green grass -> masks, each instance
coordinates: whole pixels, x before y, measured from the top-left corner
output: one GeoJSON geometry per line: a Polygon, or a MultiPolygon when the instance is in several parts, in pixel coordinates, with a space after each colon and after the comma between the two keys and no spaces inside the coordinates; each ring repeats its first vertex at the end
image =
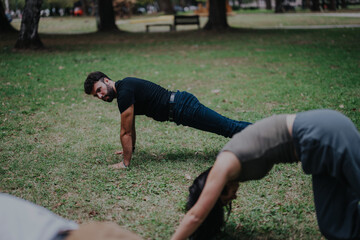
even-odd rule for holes
{"type": "MultiPolygon", "coordinates": [[[[183,215],[188,188],[198,174],[212,165],[217,153],[229,139],[169,123],[160,123],[142,116],[136,117],[137,139],[137,149],[130,168],[125,171],[109,170],[108,165],[118,162],[120,158],[112,153],[121,148],[119,137],[120,120],[116,103],[106,104],[83,93],[83,82],[89,72],[96,70],[103,71],[115,80],[130,76],[148,79],[172,90],[186,90],[196,95],[202,103],[228,117],[253,122],[273,114],[290,113],[319,108],[329,108],[344,112],[360,129],[360,62],[359,49],[360,29],[300,30],[253,30],[240,29],[222,33],[197,31],[146,34],[138,33],[67,35],[40,35],[47,49],[37,52],[12,50],[17,35],[2,35],[0,39],[0,141],[0,190],[27,199],[43,206],[64,217],[80,222],[95,220],[106,220],[113,221],[141,235],[146,239],[169,239],[183,215]]],[[[300,165],[280,165],[275,167],[265,179],[241,184],[223,239],[321,239],[315,217],[310,177],[303,174],[300,165]]]]}

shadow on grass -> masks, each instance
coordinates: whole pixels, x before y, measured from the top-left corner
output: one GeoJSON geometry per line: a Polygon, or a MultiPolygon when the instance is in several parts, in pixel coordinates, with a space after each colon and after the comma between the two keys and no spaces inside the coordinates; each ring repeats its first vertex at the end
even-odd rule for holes
{"type": "MultiPolygon", "coordinates": [[[[40,34],[40,38],[45,46],[46,47],[39,52],[48,52],[61,51],[68,52],[82,50],[88,50],[90,45],[103,50],[108,48],[110,49],[129,46],[134,46],[134,44],[142,44],[161,45],[165,43],[172,42],[183,45],[190,44],[197,42],[209,41],[210,38],[213,41],[223,41],[228,37],[237,36],[241,37],[254,35],[259,37],[264,36],[279,36],[297,34],[305,35],[312,34],[317,36],[327,32],[334,32],[337,34],[344,32],[348,33],[349,29],[319,29],[315,30],[309,29],[302,30],[278,29],[261,29],[239,28],[228,28],[230,29],[219,31],[195,30],[175,32],[137,33],[121,31],[123,32],[97,32],[78,34],[40,34]]],[[[19,33],[0,34],[0,48],[13,49],[19,33]]]]}
{"type": "MultiPolygon", "coordinates": [[[[292,239],[291,232],[286,229],[279,227],[283,224],[278,224],[270,226],[260,226],[254,222],[255,220],[248,219],[248,220],[236,226],[236,224],[232,222],[229,223],[225,226],[223,232],[215,239],[228,240],[271,240],[288,239],[292,239]]],[[[318,235],[315,232],[314,235],[318,235]]]]}
{"type": "Polygon", "coordinates": [[[195,162],[193,161],[200,162],[208,162],[212,164],[215,160],[219,150],[211,150],[203,152],[196,151],[185,148],[179,148],[181,149],[172,150],[165,152],[158,151],[156,153],[152,151],[141,150],[133,155],[136,162],[145,160],[148,162],[152,162],[156,163],[161,162],[188,162],[188,161],[195,162]]]}
{"type": "Polygon", "coordinates": [[[243,233],[239,232],[235,233],[236,232],[230,233],[223,233],[215,239],[228,240],[268,240],[282,239],[280,238],[275,238],[268,236],[271,234],[260,234],[252,232],[253,233],[243,233]]]}

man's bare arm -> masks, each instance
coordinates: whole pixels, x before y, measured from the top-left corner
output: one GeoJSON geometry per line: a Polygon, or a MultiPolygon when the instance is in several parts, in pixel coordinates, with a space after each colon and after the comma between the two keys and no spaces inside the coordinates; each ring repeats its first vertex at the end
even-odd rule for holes
{"type": "Polygon", "coordinates": [[[134,130],[135,132],[134,123],[134,105],[132,105],[122,113],[121,114],[121,122],[120,139],[122,146],[123,150],[123,154],[124,164],[127,166],[129,166],[131,160],[133,149],[134,144],[135,142],[133,134],[134,130]]]}

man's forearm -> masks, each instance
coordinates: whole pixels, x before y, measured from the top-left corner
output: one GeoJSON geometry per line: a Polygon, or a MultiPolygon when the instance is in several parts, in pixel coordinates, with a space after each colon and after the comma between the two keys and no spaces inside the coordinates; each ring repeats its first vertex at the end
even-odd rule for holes
{"type": "Polygon", "coordinates": [[[133,144],[132,135],[128,134],[125,134],[120,136],[120,140],[122,145],[123,151],[123,156],[124,162],[126,166],[129,166],[131,160],[133,149],[133,144]]]}

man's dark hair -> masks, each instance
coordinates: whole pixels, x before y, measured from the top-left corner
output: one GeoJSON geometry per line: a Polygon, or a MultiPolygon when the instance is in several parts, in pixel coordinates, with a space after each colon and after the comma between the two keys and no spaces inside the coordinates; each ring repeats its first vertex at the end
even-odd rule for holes
{"type": "Polygon", "coordinates": [[[99,71],[97,71],[90,73],[87,77],[87,78],[84,83],[84,90],[86,94],[91,94],[91,93],[93,89],[94,84],[100,80],[101,81],[103,81],[104,77],[105,77],[111,80],[108,76],[103,73],[99,71]]]}
{"type": "MultiPolygon", "coordinates": [[[[218,234],[219,234],[225,222],[224,217],[224,208],[219,198],[215,205],[207,217],[204,221],[198,228],[190,237],[189,239],[194,240],[212,239],[218,234]]],[[[195,179],[193,183],[189,188],[189,195],[188,200],[186,206],[186,211],[188,211],[194,206],[198,199],[204,187],[206,180],[211,169],[211,166],[209,169],[202,173],[195,179]]],[[[228,211],[228,215],[230,214],[231,208],[231,204],[228,211]]],[[[228,190],[224,189],[223,192],[228,190]]]]}

